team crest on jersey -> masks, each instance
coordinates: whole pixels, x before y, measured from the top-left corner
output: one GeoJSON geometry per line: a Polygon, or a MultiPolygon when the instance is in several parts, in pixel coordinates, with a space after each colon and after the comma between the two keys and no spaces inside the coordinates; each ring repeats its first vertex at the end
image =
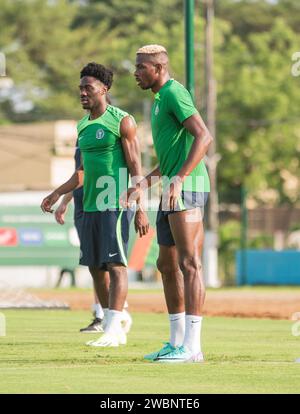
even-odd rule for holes
{"type": "Polygon", "coordinates": [[[155,110],[155,115],[158,115],[159,111],[159,106],[157,103],[155,110]]]}
{"type": "Polygon", "coordinates": [[[98,129],[96,132],[96,139],[102,139],[104,137],[105,133],[103,129],[98,129]]]}

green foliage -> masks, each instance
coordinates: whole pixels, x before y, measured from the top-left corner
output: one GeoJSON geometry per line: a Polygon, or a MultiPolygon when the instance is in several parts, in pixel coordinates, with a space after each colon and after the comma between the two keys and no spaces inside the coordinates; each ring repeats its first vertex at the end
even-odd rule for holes
{"type": "Polygon", "coordinates": [[[254,237],[252,237],[249,241],[248,239],[247,247],[250,249],[258,249],[256,250],[263,249],[273,249],[274,243],[274,237],[266,234],[261,234],[254,237]]]}
{"type": "Polygon", "coordinates": [[[241,248],[241,226],[240,222],[234,220],[230,220],[225,223],[219,226],[219,250],[218,248],[219,256],[219,275],[223,285],[235,285],[235,254],[237,250],[241,248]]]}
{"type": "Polygon", "coordinates": [[[230,22],[235,32],[241,37],[246,39],[249,34],[255,32],[265,32],[270,30],[274,20],[278,17],[283,17],[289,26],[293,28],[294,31],[299,32],[300,28],[299,22],[300,8],[300,4],[298,0],[280,0],[272,2],[268,0],[216,0],[215,3],[216,13],[225,20],[230,22]]]}
{"type": "Polygon", "coordinates": [[[0,19],[1,32],[0,37],[0,47],[6,53],[7,65],[7,76],[13,79],[15,86],[21,88],[24,92],[26,99],[30,99],[34,104],[33,110],[28,113],[18,114],[13,113],[11,106],[6,104],[1,107],[5,115],[13,120],[28,120],[73,117],[80,110],[74,111],[77,105],[74,92],[80,64],[78,60],[78,42],[82,36],[77,33],[73,33],[70,28],[77,9],[67,1],[61,0],[52,4],[43,0],[27,1],[12,1],[5,0],[1,2],[0,19]],[[7,35],[6,26],[10,27],[7,35]]]}
{"type": "MultiPolygon", "coordinates": [[[[231,285],[235,285],[235,277],[236,273],[235,264],[235,255],[237,250],[241,249],[241,225],[240,221],[234,220],[228,220],[227,222],[219,226],[219,250],[218,248],[219,256],[219,275],[223,285],[227,286],[231,285]]],[[[258,233],[247,238],[246,243],[247,249],[272,249],[274,245],[274,237],[268,234],[258,233]]]]}
{"type": "Polygon", "coordinates": [[[223,174],[219,182],[220,199],[238,202],[241,184],[245,184],[251,196],[262,194],[269,188],[277,189],[277,201],[295,201],[297,197],[297,191],[289,192],[285,190],[285,181],[283,171],[287,168],[292,176],[296,176],[299,168],[299,124],[297,110],[300,104],[300,96],[297,89],[298,79],[291,76],[291,55],[299,48],[297,35],[280,19],[276,19],[269,32],[250,34],[246,43],[234,34],[227,31],[224,37],[224,42],[220,49],[226,57],[222,60],[222,66],[218,73],[218,137],[219,151],[222,157],[219,167],[223,174]]]}
{"type": "MultiPolygon", "coordinates": [[[[144,100],[152,100],[151,91],[143,92],[136,86],[133,74],[136,49],[145,43],[160,43],[165,45],[169,51],[172,76],[184,83],[184,37],[183,0],[156,0],[153,8],[153,2],[133,0],[88,0],[84,1],[52,0],[2,0],[0,12],[0,51],[5,53],[7,61],[7,76],[13,79],[15,88],[9,97],[0,98],[0,123],[54,119],[79,118],[82,114],[78,99],[79,72],[83,65],[92,60],[101,62],[115,70],[115,80],[111,92],[114,103],[134,114],[138,121],[143,119],[144,100]],[[16,104],[28,101],[32,108],[16,111],[16,104]]],[[[299,50],[300,4],[298,0],[280,0],[274,3],[263,0],[223,0],[216,2],[216,13],[214,38],[215,50],[215,75],[217,82],[218,107],[217,112],[217,149],[221,156],[219,167],[218,188],[220,201],[239,203],[241,185],[247,186],[249,197],[264,200],[268,189],[274,188],[273,203],[296,203],[299,192],[299,183],[293,188],[288,184],[297,180],[299,175],[300,125],[298,114],[300,105],[299,78],[291,76],[292,54],[299,50]]],[[[196,100],[201,112],[205,118],[204,98],[204,38],[203,1],[196,0],[195,32],[196,100]]]]}

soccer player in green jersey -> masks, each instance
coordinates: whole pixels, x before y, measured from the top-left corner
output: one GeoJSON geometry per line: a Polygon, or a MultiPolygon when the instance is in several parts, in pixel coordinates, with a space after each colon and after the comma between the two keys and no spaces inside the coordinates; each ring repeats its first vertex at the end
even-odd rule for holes
{"type": "Polygon", "coordinates": [[[161,362],[203,362],[200,338],[205,291],[201,267],[201,257],[203,241],[203,228],[202,213],[210,188],[209,179],[203,159],[212,140],[211,136],[193,103],[190,93],[178,82],[170,77],[168,66],[168,55],[166,49],[159,45],[147,45],[137,50],[135,77],[139,86],[144,90],[151,89],[154,94],[154,102],[152,107],[151,122],[154,146],[159,163],[158,167],[136,186],[127,191],[128,200],[138,199],[145,188],[149,187],[154,178],[162,177],[164,190],[157,218],[157,235],[159,247],[159,256],[157,265],[162,275],[164,290],[170,323],[170,338],[160,350],[145,356],[145,359],[161,362]]]}
{"type": "MultiPolygon", "coordinates": [[[[94,295],[95,301],[93,305],[94,316],[93,319],[89,325],[80,329],[80,332],[90,334],[98,334],[102,332],[107,318],[109,298],[109,273],[105,270],[101,271],[98,285],[94,286],[94,295]],[[100,303],[98,298],[100,290],[101,292],[102,306],[100,303]]],[[[74,204],[74,223],[80,241],[84,214],[83,207],[83,186],[74,191],[66,194],[62,197],[59,205],[55,211],[55,220],[61,225],[63,225],[68,206],[73,198],[74,204]]],[[[128,333],[132,324],[132,319],[126,308],[123,311],[123,317],[122,326],[125,332],[128,333]]],[[[74,156],[75,164],[75,170],[81,166],[81,154],[77,139],[74,156]]],[[[105,97],[108,104],[112,104],[108,96],[105,97]]],[[[124,307],[128,307],[127,301],[124,307]]]]}
{"type": "MultiPolygon", "coordinates": [[[[109,308],[103,334],[97,341],[88,341],[88,345],[103,347],[116,346],[126,343],[126,336],[121,324],[123,318],[122,313],[127,294],[127,246],[129,235],[129,228],[133,213],[131,209],[125,210],[119,205],[119,194],[128,188],[129,172],[132,178],[141,175],[140,153],[136,132],[136,125],[134,119],[124,111],[107,103],[106,95],[112,84],[113,74],[110,70],[99,64],[92,62],[85,66],[80,73],[80,96],[82,107],[89,112],[77,123],[78,143],[82,158],[82,164],[74,173],[69,180],[55,190],[42,201],[41,207],[44,212],[53,212],[52,207],[63,194],[67,194],[83,185],[83,207],[84,213],[81,232],[81,253],[80,264],[88,266],[96,287],[98,286],[97,293],[100,303],[105,302],[105,289],[100,287],[104,282],[103,277],[106,269],[109,273],[110,280],[109,295],[109,308]]],[[[141,237],[148,232],[149,226],[147,217],[140,205],[135,214],[135,228],[141,237]]]]}

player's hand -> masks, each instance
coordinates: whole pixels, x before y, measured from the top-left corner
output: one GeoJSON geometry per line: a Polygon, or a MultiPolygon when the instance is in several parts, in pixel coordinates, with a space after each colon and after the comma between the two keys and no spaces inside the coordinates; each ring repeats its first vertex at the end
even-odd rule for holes
{"type": "Polygon", "coordinates": [[[133,207],[134,204],[140,200],[142,191],[140,187],[139,186],[137,187],[131,187],[126,190],[128,191],[124,191],[120,197],[120,203],[123,208],[129,208],[133,207]]]}
{"type": "Polygon", "coordinates": [[[169,190],[168,191],[167,205],[168,209],[172,211],[175,210],[178,200],[181,196],[182,188],[182,181],[180,177],[177,176],[172,178],[169,190]]]}
{"type": "Polygon", "coordinates": [[[67,204],[63,203],[62,202],[56,210],[55,213],[55,218],[57,222],[58,223],[62,225],[63,225],[65,221],[64,222],[64,217],[67,210],[67,204]]]}
{"type": "Polygon", "coordinates": [[[60,197],[60,195],[55,191],[51,193],[51,194],[44,198],[40,206],[43,212],[48,212],[53,213],[54,210],[50,208],[58,201],[58,200],[60,197]]]}
{"type": "Polygon", "coordinates": [[[135,215],[134,224],[136,233],[139,233],[139,236],[142,237],[142,236],[147,234],[149,230],[149,222],[147,214],[143,211],[142,210],[138,210],[135,215]]]}

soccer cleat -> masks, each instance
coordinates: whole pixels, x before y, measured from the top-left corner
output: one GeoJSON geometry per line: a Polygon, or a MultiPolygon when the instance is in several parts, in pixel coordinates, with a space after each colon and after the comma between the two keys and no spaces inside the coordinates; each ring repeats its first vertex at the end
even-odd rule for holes
{"type": "Polygon", "coordinates": [[[168,342],[163,342],[164,346],[158,351],[148,354],[144,356],[144,359],[152,361],[156,360],[159,356],[163,356],[168,354],[176,349],[177,348],[173,346],[168,342]]]}
{"type": "Polygon", "coordinates": [[[173,351],[167,354],[162,356],[158,356],[154,361],[156,362],[167,363],[200,363],[204,362],[203,354],[200,352],[193,354],[186,348],[183,346],[179,346],[181,347],[178,347],[173,351]]]}
{"type": "Polygon", "coordinates": [[[108,334],[104,333],[98,340],[93,341],[89,341],[85,344],[89,346],[100,347],[118,347],[119,345],[119,341],[117,336],[115,335],[108,334]]]}
{"type": "Polygon", "coordinates": [[[101,337],[96,340],[92,340],[87,342],[86,345],[90,346],[103,347],[116,347],[120,345],[126,345],[127,341],[127,339],[126,334],[122,331],[121,330],[119,334],[104,333],[101,337]]]}
{"type": "Polygon", "coordinates": [[[123,330],[119,332],[117,336],[118,340],[120,345],[126,345],[127,343],[127,338],[126,334],[124,330],[123,330]]]}
{"type": "Polygon", "coordinates": [[[83,333],[99,333],[104,332],[102,324],[102,319],[98,318],[95,318],[87,327],[80,329],[80,332],[83,333]]]}
{"type": "Polygon", "coordinates": [[[128,334],[131,328],[132,324],[132,319],[129,313],[124,308],[123,310],[123,315],[124,319],[121,322],[122,328],[125,334],[128,334]]]}

